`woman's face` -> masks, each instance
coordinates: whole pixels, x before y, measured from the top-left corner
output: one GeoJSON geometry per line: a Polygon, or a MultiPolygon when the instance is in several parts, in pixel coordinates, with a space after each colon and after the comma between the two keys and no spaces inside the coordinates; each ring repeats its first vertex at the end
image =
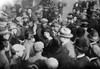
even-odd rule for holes
{"type": "Polygon", "coordinates": [[[77,21],[77,17],[74,17],[74,21],[77,21]]]}
{"type": "Polygon", "coordinates": [[[12,29],[12,33],[15,34],[17,33],[17,29],[12,29]]]}
{"type": "Polygon", "coordinates": [[[49,32],[44,32],[44,36],[47,38],[51,37],[49,32]]]}

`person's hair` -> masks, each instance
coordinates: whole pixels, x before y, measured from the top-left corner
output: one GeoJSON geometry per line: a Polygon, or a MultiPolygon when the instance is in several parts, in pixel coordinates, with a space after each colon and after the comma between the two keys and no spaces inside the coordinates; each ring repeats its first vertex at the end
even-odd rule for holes
{"type": "Polygon", "coordinates": [[[53,37],[54,37],[53,34],[52,30],[47,28],[48,29],[44,29],[42,32],[44,38],[45,38],[44,33],[45,32],[49,32],[50,36],[53,37]]]}
{"type": "Polygon", "coordinates": [[[79,27],[76,31],[76,35],[77,37],[81,37],[84,36],[85,32],[85,30],[81,27],[79,27]]]}
{"type": "Polygon", "coordinates": [[[5,42],[6,41],[3,37],[3,35],[0,35],[0,51],[4,49],[5,45],[4,41],[5,42]]]}

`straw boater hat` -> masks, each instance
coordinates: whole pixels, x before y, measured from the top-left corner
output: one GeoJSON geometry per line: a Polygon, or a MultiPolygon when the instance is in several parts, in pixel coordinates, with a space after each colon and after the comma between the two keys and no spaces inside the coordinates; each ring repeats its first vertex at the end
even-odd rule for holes
{"type": "Polygon", "coordinates": [[[99,41],[99,35],[97,31],[96,30],[92,30],[90,33],[90,34],[87,35],[90,41],[99,41]]]}
{"type": "Polygon", "coordinates": [[[71,34],[71,30],[68,28],[64,27],[60,29],[60,31],[59,36],[68,38],[72,38],[74,36],[71,34]]]}

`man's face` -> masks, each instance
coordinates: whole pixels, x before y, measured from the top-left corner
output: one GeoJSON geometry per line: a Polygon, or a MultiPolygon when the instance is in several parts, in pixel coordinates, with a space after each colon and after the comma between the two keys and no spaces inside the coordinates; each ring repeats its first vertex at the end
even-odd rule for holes
{"type": "Polygon", "coordinates": [[[17,56],[22,57],[24,52],[24,50],[20,51],[17,51],[16,54],[17,56]]]}
{"type": "Polygon", "coordinates": [[[42,18],[42,15],[40,14],[36,14],[37,18],[42,18]]]}
{"type": "Polygon", "coordinates": [[[30,22],[29,25],[31,27],[33,27],[33,22],[30,22]]]}
{"type": "Polygon", "coordinates": [[[57,33],[59,31],[60,27],[54,27],[54,29],[57,33]]]}
{"type": "Polygon", "coordinates": [[[4,39],[9,40],[10,36],[10,34],[8,33],[6,34],[4,34],[3,37],[4,39]]]}
{"type": "Polygon", "coordinates": [[[63,42],[65,41],[65,38],[64,37],[60,37],[60,41],[63,42]]]}
{"type": "Polygon", "coordinates": [[[24,18],[24,20],[26,23],[29,19],[28,18],[24,18]]]}
{"type": "Polygon", "coordinates": [[[73,17],[75,18],[72,20],[76,21],[77,19],[77,17],[73,17]]]}
{"type": "Polygon", "coordinates": [[[47,25],[47,23],[43,23],[42,26],[45,28],[47,25]]]}
{"type": "Polygon", "coordinates": [[[56,11],[55,14],[56,15],[60,14],[56,11]]]}
{"type": "Polygon", "coordinates": [[[32,12],[32,10],[30,9],[28,9],[28,13],[31,14],[32,12]]]}

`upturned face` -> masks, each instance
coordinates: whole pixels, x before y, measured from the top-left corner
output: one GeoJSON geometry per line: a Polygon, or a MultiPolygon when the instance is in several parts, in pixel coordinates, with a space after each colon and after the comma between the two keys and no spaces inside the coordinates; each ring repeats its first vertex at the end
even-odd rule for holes
{"type": "Polygon", "coordinates": [[[47,38],[51,37],[49,32],[44,32],[44,36],[47,38]]]}
{"type": "Polygon", "coordinates": [[[17,32],[17,29],[13,29],[10,31],[14,34],[18,33],[17,32]]]}

